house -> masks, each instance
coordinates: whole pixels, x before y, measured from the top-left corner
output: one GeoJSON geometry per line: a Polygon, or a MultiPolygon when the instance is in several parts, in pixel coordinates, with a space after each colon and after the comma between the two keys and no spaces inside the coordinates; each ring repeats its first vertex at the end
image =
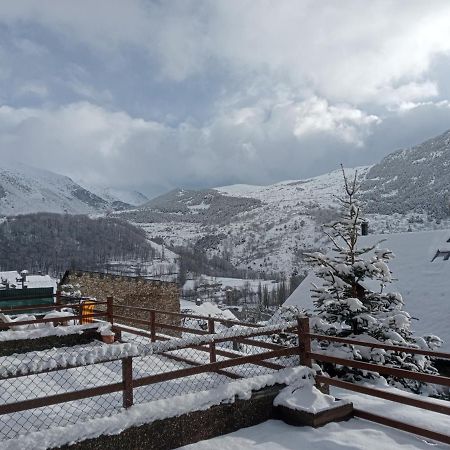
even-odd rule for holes
{"type": "Polygon", "coordinates": [[[48,275],[30,275],[25,269],[20,272],[16,271],[8,271],[0,272],[0,309],[6,310],[10,308],[32,305],[50,305],[54,303],[54,296],[56,289],[56,280],[48,275]],[[14,298],[21,298],[17,300],[14,298]]]}
{"type": "MultiPolygon", "coordinates": [[[[449,242],[450,230],[434,230],[432,231],[398,233],[362,236],[359,241],[360,247],[371,245],[383,240],[380,246],[391,250],[395,256],[389,263],[394,280],[391,284],[387,286],[386,290],[399,292],[402,296],[405,303],[405,310],[409,312],[413,318],[411,328],[418,336],[433,334],[445,340],[441,350],[450,351],[450,329],[448,325],[450,318],[450,260],[444,257],[436,257],[437,251],[450,251],[449,242]]],[[[314,309],[310,291],[312,283],[320,283],[319,279],[311,272],[285,302],[284,306],[295,305],[310,311],[314,309]]],[[[370,284],[366,279],[365,284],[370,284]]]]}

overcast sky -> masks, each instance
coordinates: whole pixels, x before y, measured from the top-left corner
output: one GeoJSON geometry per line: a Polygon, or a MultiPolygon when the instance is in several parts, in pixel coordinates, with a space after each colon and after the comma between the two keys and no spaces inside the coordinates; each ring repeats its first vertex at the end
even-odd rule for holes
{"type": "Polygon", "coordinates": [[[157,0],[4,0],[0,2],[0,153],[3,158],[13,158],[99,185],[137,189],[152,197],[176,186],[205,187],[237,183],[264,184],[313,176],[337,168],[340,162],[352,166],[374,163],[395,149],[414,144],[450,128],[450,1],[272,0],[157,0]]]}

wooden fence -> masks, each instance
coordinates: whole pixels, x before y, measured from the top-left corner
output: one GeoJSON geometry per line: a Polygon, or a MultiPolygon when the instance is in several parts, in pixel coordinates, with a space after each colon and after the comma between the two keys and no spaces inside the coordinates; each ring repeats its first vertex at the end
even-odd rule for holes
{"type": "MultiPolygon", "coordinates": [[[[340,358],[316,352],[311,351],[311,340],[335,342],[352,346],[362,346],[372,348],[379,348],[388,351],[423,355],[443,360],[450,360],[450,353],[438,352],[403,346],[391,345],[380,342],[376,343],[332,336],[322,335],[310,332],[309,322],[306,318],[302,323],[299,336],[303,357],[303,364],[311,366],[312,361],[331,363],[347,367],[356,368],[385,375],[390,375],[398,378],[411,379],[423,382],[450,387],[450,377],[433,375],[350,359],[340,358]]],[[[427,410],[450,415],[450,401],[448,406],[420,399],[392,393],[388,391],[359,385],[350,382],[318,375],[315,382],[320,385],[333,386],[344,389],[427,410]]],[[[431,439],[450,444],[450,436],[383,416],[355,408],[353,412],[355,416],[431,439]]]]}
{"type": "MultiPolygon", "coordinates": [[[[2,306],[2,302],[6,302],[11,299],[7,297],[0,299],[0,312],[10,315],[17,315],[24,314],[37,316],[32,320],[25,320],[10,322],[6,322],[0,321],[0,331],[13,327],[18,326],[51,323],[55,325],[59,323],[73,320],[81,324],[97,319],[103,318],[111,322],[112,318],[111,308],[112,306],[112,297],[105,301],[98,301],[85,297],[77,298],[64,296],[58,291],[54,296],[56,302],[52,305],[45,305],[37,304],[18,307],[8,307],[2,306]],[[40,317],[51,311],[61,311],[62,308],[68,308],[75,311],[74,315],[68,316],[48,318],[40,317]],[[86,301],[95,307],[89,309],[89,313],[83,306],[86,301]],[[100,309],[94,309],[100,307],[100,309]]],[[[36,295],[30,296],[24,295],[20,297],[13,297],[14,300],[25,300],[29,298],[37,299],[36,295]]]]}
{"type": "MultiPolygon", "coordinates": [[[[255,329],[243,336],[215,337],[199,344],[190,344],[180,348],[190,348],[209,353],[209,363],[199,363],[190,359],[163,352],[163,356],[188,363],[191,367],[133,379],[133,357],[122,358],[122,381],[118,383],[4,405],[0,405],[0,415],[122,391],[123,395],[123,406],[127,408],[133,404],[133,389],[143,386],[209,372],[219,373],[234,378],[240,378],[237,374],[225,370],[245,364],[251,364],[276,370],[285,367],[275,362],[266,360],[283,356],[298,355],[302,364],[311,368],[313,361],[335,364],[382,374],[450,387],[450,377],[422,373],[350,359],[340,358],[310,350],[312,340],[335,342],[351,346],[360,346],[383,349],[389,351],[423,355],[444,360],[450,360],[450,354],[409,347],[361,341],[345,338],[310,333],[309,318],[299,318],[296,325],[286,329],[281,323],[278,331],[294,333],[298,336],[297,344],[290,346],[275,344],[268,339],[264,341],[255,339],[259,336],[269,336],[278,330],[267,331],[259,330],[262,326],[238,321],[138,307],[114,304],[112,296],[105,301],[95,303],[98,309],[88,316],[98,320],[101,316],[111,323],[118,337],[125,332],[148,338],[152,342],[172,339],[162,332],[166,330],[202,336],[214,334],[218,323],[228,326],[238,325],[255,329]],[[229,341],[258,348],[258,353],[242,356],[235,352],[220,348],[218,344],[229,341]],[[196,319],[206,322],[206,329],[190,328],[181,323],[186,319],[196,319]],[[173,316],[179,318],[180,325],[165,323],[159,318],[173,316]],[[138,311],[145,319],[126,316],[127,311],[138,311]],[[140,329],[124,326],[121,322],[136,324],[140,329]],[[217,356],[222,358],[219,362],[217,356]]],[[[332,386],[443,414],[450,415],[450,406],[392,393],[388,391],[355,384],[334,378],[318,375],[315,382],[321,385],[332,386]]],[[[355,408],[355,416],[435,440],[450,444],[450,436],[355,408]]],[[[79,308],[79,314],[64,319],[82,319],[80,303],[67,303],[64,307],[79,308]]],[[[17,322],[13,325],[61,321],[62,318],[17,322]]],[[[8,311],[16,313],[24,307],[8,311]]],[[[52,308],[40,306],[40,311],[52,308]]],[[[60,302],[54,305],[60,309],[60,302]]],[[[0,328],[8,327],[0,324],[0,328]]]]}

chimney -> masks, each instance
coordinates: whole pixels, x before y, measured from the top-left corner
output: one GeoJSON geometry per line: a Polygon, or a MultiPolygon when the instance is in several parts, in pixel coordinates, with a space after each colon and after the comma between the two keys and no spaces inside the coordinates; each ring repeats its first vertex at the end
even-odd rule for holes
{"type": "Polygon", "coordinates": [[[20,272],[21,276],[22,289],[26,288],[25,283],[27,279],[28,270],[23,270],[20,272]]]}
{"type": "Polygon", "coordinates": [[[364,236],[368,235],[369,227],[369,222],[366,220],[364,220],[361,224],[361,235],[364,236]]]}

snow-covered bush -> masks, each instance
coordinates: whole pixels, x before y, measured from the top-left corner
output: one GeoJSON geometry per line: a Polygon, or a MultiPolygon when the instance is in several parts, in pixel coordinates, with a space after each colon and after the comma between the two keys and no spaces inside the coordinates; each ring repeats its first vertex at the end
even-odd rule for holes
{"type": "MultiPolygon", "coordinates": [[[[355,198],[359,187],[356,172],[353,181],[348,180],[343,169],[344,183],[346,195],[339,199],[342,205],[342,214],[341,218],[325,226],[325,232],[334,248],[326,254],[319,252],[309,253],[307,256],[321,282],[313,286],[312,293],[317,319],[311,322],[314,332],[330,335],[354,338],[365,341],[381,342],[424,349],[436,349],[440,344],[440,340],[437,336],[415,337],[410,328],[411,316],[404,308],[404,302],[400,293],[384,291],[386,286],[393,279],[387,262],[395,255],[389,250],[378,247],[380,243],[370,247],[359,247],[358,242],[363,218],[360,206],[355,198]]],[[[338,357],[350,358],[430,374],[438,374],[429,357],[394,351],[320,341],[317,345],[338,357]]],[[[412,380],[387,377],[389,384],[403,387],[417,393],[439,395],[437,388],[412,380]]],[[[354,381],[359,381],[369,378],[380,378],[378,374],[346,367],[328,367],[335,375],[354,381]]]]}

